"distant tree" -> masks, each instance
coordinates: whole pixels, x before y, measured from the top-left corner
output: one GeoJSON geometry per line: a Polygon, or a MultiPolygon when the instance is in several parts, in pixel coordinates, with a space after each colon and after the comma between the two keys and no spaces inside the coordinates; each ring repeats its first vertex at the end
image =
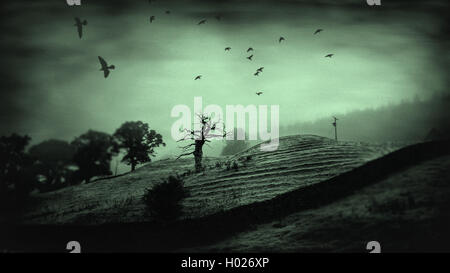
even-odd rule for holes
{"type": "Polygon", "coordinates": [[[110,164],[113,156],[117,155],[119,150],[118,145],[113,136],[106,133],[90,130],[88,132],[76,138],[71,144],[75,148],[75,153],[73,159],[79,168],[78,173],[79,178],[89,183],[91,178],[98,175],[111,175],[110,164]]]}
{"type": "Polygon", "coordinates": [[[218,122],[212,120],[212,117],[204,114],[200,114],[197,116],[200,122],[200,129],[198,130],[192,129],[194,130],[183,129],[185,133],[184,137],[178,141],[192,140],[194,142],[180,148],[184,151],[176,158],[178,159],[183,156],[194,155],[195,164],[195,168],[196,172],[201,172],[203,169],[202,163],[203,151],[203,147],[205,143],[210,142],[214,138],[220,137],[224,138],[227,134],[224,128],[218,128],[218,122]],[[215,131],[219,131],[219,133],[212,133],[215,131]]]}
{"type": "Polygon", "coordinates": [[[29,136],[22,136],[15,134],[13,134],[8,137],[4,136],[0,137],[0,195],[1,207],[4,208],[4,205],[16,207],[15,206],[24,199],[33,188],[36,180],[31,168],[33,162],[30,156],[25,153],[25,149],[31,139],[29,136]]]}
{"type": "Polygon", "coordinates": [[[245,150],[249,147],[249,143],[244,139],[245,140],[238,140],[237,137],[239,131],[243,131],[243,129],[241,128],[235,128],[234,131],[234,136],[233,140],[228,140],[226,141],[226,145],[223,149],[222,151],[222,155],[233,155],[237,153],[245,150]]]}
{"type": "Polygon", "coordinates": [[[65,141],[52,139],[40,143],[31,147],[29,150],[29,154],[36,160],[35,165],[37,174],[41,175],[45,177],[45,185],[38,184],[40,191],[47,191],[57,189],[68,183],[72,175],[69,167],[73,160],[74,152],[74,147],[65,141]]]}
{"type": "Polygon", "coordinates": [[[119,141],[119,148],[125,149],[126,153],[122,160],[124,162],[128,165],[131,165],[131,171],[135,170],[137,164],[143,163],[152,161],[151,160],[150,156],[154,156],[155,150],[153,149],[161,145],[163,146],[167,145],[163,141],[162,136],[154,130],[150,130],[148,124],[140,121],[133,122],[126,122],[122,124],[120,128],[115,131],[114,136],[119,141]]]}

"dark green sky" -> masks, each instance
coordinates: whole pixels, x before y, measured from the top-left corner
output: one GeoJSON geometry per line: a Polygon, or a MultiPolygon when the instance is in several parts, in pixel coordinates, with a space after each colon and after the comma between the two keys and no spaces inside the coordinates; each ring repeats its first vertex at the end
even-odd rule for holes
{"type": "Polygon", "coordinates": [[[16,132],[30,134],[34,143],[50,138],[70,140],[89,129],[94,129],[111,133],[125,121],[142,120],[161,133],[170,145],[164,150],[173,151],[174,146],[170,138],[170,128],[175,119],[170,117],[170,111],[175,104],[186,104],[192,107],[194,96],[202,96],[205,104],[253,104],[280,105],[281,125],[312,120],[359,109],[374,108],[412,98],[417,95],[423,98],[446,88],[445,73],[437,57],[442,46],[439,41],[442,19],[434,13],[435,5],[411,7],[407,2],[400,1],[398,5],[386,3],[377,8],[366,6],[365,1],[323,2],[320,6],[298,1],[197,1],[169,2],[160,0],[149,6],[147,1],[135,1],[134,5],[126,1],[86,1],[82,7],[69,8],[61,1],[50,1],[46,4],[7,4],[9,19],[2,22],[9,30],[1,47],[10,51],[2,76],[15,78],[2,92],[2,121],[10,123],[2,128],[2,133],[16,132]],[[117,68],[104,80],[97,58],[99,54],[117,68]],[[75,15],[88,20],[83,39],[79,40],[73,24],[75,15]],[[248,61],[246,50],[250,46],[255,49],[253,61],[248,61]],[[259,78],[252,75],[259,66],[265,67],[259,78]],[[312,35],[317,28],[325,29],[321,34],[312,35]],[[150,25],[149,15],[156,15],[156,20],[150,25]],[[281,35],[287,40],[280,44],[276,41],[281,35]],[[198,74],[204,75],[200,81],[192,80],[198,74]],[[222,14],[222,21],[215,20],[215,14],[222,14]],[[196,25],[202,19],[207,19],[206,25],[196,25]],[[323,57],[329,53],[335,54],[332,59],[323,57]],[[263,91],[264,95],[257,97],[255,91],[263,91]],[[223,52],[228,45],[232,48],[231,52],[223,52]],[[172,14],[164,13],[169,8],[172,14]]]}

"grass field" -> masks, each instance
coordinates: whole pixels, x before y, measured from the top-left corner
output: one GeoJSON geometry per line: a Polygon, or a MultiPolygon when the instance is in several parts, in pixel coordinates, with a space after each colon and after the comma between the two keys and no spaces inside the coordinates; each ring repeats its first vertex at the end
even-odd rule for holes
{"type": "MultiPolygon", "coordinates": [[[[286,148],[293,143],[295,138],[302,140],[304,144],[318,150],[335,151],[332,146],[349,145],[341,152],[355,151],[355,162],[373,159],[323,180],[306,184],[297,184],[293,189],[275,194],[273,198],[244,203],[230,202],[228,210],[220,207],[203,216],[191,214],[184,219],[166,224],[161,224],[149,221],[145,222],[145,218],[124,218],[119,212],[137,209],[133,202],[140,199],[136,196],[103,208],[111,213],[97,212],[98,208],[85,208],[93,218],[84,218],[76,213],[70,212],[62,215],[73,215],[79,222],[67,222],[63,225],[52,223],[13,224],[1,227],[5,229],[0,233],[0,249],[13,252],[33,251],[44,252],[63,252],[62,246],[70,239],[75,238],[83,243],[86,252],[186,252],[261,252],[322,252],[337,251],[366,252],[365,243],[373,240],[381,242],[383,251],[449,251],[450,205],[448,198],[450,191],[450,179],[450,141],[437,141],[414,144],[396,150],[380,157],[380,153],[390,150],[390,146],[370,146],[366,144],[346,143],[334,143],[330,140],[311,136],[285,137],[286,148]],[[108,220],[107,215],[127,220],[123,222],[108,220]],[[98,223],[100,219],[106,219],[105,223],[98,223]]],[[[185,202],[203,199],[201,194],[196,194],[195,185],[201,188],[201,184],[188,183],[192,180],[198,182],[200,177],[206,182],[208,177],[222,181],[224,176],[241,172],[239,177],[247,177],[244,170],[255,170],[251,162],[267,159],[267,166],[274,163],[255,147],[232,158],[210,160],[212,166],[203,174],[185,174],[187,184],[194,194],[185,202]],[[245,158],[236,170],[215,166],[215,162],[225,160],[239,160],[245,158]]],[[[134,173],[115,178],[126,179],[135,176],[136,181],[146,173],[144,167],[134,173]]],[[[295,172],[279,176],[280,180],[293,175],[304,175],[301,168],[295,172]]],[[[210,189],[210,195],[222,196],[216,190],[210,189]]],[[[319,165],[318,170],[330,173],[329,169],[319,165]]],[[[105,185],[106,180],[98,181],[98,186],[105,185]]],[[[267,174],[274,171],[266,168],[267,174]]],[[[48,197],[42,201],[50,202],[48,197]]],[[[35,217],[42,220],[45,216],[35,217]]],[[[300,149],[305,153],[309,149],[300,149]]],[[[52,193],[65,194],[61,191],[52,193]]],[[[73,187],[79,189],[84,185],[73,187]]]]}
{"type": "Polygon", "coordinates": [[[177,250],[183,252],[347,252],[367,252],[366,247],[367,242],[375,240],[380,242],[383,252],[407,251],[450,251],[450,179],[450,156],[443,156],[403,170],[375,184],[357,191],[353,194],[329,205],[292,214],[255,227],[251,230],[237,234],[227,239],[211,245],[177,250]]]}
{"type": "Polygon", "coordinates": [[[355,168],[366,162],[384,155],[400,147],[391,143],[375,144],[367,143],[335,141],[330,139],[311,135],[297,135],[280,138],[279,150],[272,152],[261,152],[258,145],[232,157],[204,158],[206,169],[203,173],[189,173],[193,168],[193,158],[173,159],[154,161],[132,172],[118,177],[100,180],[87,184],[78,185],[47,193],[33,195],[34,202],[23,218],[25,224],[88,224],[144,222],[149,220],[145,214],[145,208],[142,198],[145,190],[172,174],[185,174],[184,181],[191,194],[184,202],[185,217],[190,218],[202,216],[239,206],[269,199],[294,189],[311,185],[355,168]]]}

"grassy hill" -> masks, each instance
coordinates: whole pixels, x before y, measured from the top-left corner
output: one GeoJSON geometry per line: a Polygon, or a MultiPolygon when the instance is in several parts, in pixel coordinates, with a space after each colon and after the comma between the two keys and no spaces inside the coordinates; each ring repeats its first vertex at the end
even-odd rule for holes
{"type": "Polygon", "coordinates": [[[297,135],[280,138],[279,150],[272,152],[261,152],[258,145],[232,157],[208,158],[204,160],[207,167],[204,173],[189,173],[193,168],[193,159],[186,158],[177,160],[169,159],[152,162],[132,172],[121,176],[66,188],[56,191],[33,196],[34,202],[23,218],[24,224],[80,224],[131,223],[148,221],[142,199],[145,190],[172,174],[184,174],[185,185],[192,193],[184,202],[185,218],[195,218],[255,202],[267,200],[294,189],[311,185],[343,173],[390,152],[400,147],[391,143],[374,144],[355,142],[336,142],[330,139],[312,135],[297,135]],[[235,162],[238,168],[232,168],[235,162]]]}
{"type": "Polygon", "coordinates": [[[450,156],[448,155],[426,161],[391,175],[375,184],[359,190],[348,196],[331,204],[299,212],[255,226],[252,230],[243,232],[211,245],[192,248],[178,249],[183,252],[366,252],[366,243],[373,240],[380,242],[383,252],[404,251],[450,251],[450,168],[450,156]]]}
{"type": "MultiPolygon", "coordinates": [[[[183,251],[332,251],[365,251],[367,241],[376,240],[380,242],[384,251],[432,251],[449,250],[450,238],[448,232],[450,225],[448,196],[450,192],[449,177],[450,141],[434,141],[407,146],[380,157],[365,145],[350,144],[367,153],[359,153],[359,160],[377,157],[361,165],[322,181],[281,193],[270,199],[239,205],[202,216],[184,219],[165,225],[149,222],[118,222],[89,225],[84,222],[64,225],[38,224],[0,226],[0,250],[11,251],[65,252],[62,248],[70,237],[83,242],[85,252],[119,252],[153,251],[160,252],[183,251]]],[[[285,138],[291,140],[296,138],[310,141],[310,147],[329,150],[330,145],[347,145],[351,143],[331,144],[330,140],[312,136],[295,136],[285,138]]],[[[260,153],[256,147],[232,158],[237,161],[241,156],[254,153],[264,158],[268,154],[260,153]]],[[[230,171],[213,167],[211,175],[230,171]]],[[[207,173],[188,176],[187,180],[209,175],[207,173]]],[[[103,214],[93,214],[97,219],[103,214]]],[[[377,152],[384,151],[378,145],[377,152]]],[[[318,171],[330,171],[323,167],[318,171]]],[[[129,209],[130,203],[123,206],[129,209]]]]}

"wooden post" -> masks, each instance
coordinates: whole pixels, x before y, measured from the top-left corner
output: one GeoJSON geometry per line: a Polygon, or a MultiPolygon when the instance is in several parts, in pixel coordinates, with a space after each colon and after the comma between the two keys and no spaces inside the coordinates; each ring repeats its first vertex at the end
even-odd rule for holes
{"type": "Polygon", "coordinates": [[[337,141],[338,140],[337,137],[337,121],[338,119],[337,118],[333,116],[334,120],[334,122],[332,123],[335,129],[335,140],[337,141]]]}
{"type": "Polygon", "coordinates": [[[115,170],[115,174],[113,175],[117,176],[118,166],[118,162],[119,164],[117,157],[116,159],[116,163],[115,170]]]}

